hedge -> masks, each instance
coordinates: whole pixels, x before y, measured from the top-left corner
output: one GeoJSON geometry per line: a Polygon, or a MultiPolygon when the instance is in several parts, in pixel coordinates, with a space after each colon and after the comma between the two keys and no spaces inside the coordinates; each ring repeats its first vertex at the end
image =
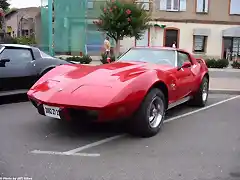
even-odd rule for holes
{"type": "Polygon", "coordinates": [[[233,61],[232,65],[231,63],[232,68],[236,69],[240,69],[240,62],[238,61],[233,61]]]}
{"type": "MultiPolygon", "coordinates": [[[[107,59],[107,55],[104,53],[101,54],[101,59],[99,60],[103,63],[101,64],[107,64],[108,63],[107,59]]],[[[110,62],[114,62],[116,59],[114,55],[110,56],[110,62]]]]}
{"type": "Polygon", "coordinates": [[[208,59],[204,62],[206,62],[208,68],[224,68],[228,67],[229,63],[230,62],[226,59],[216,59],[218,60],[214,59],[208,59]]]}
{"type": "Polygon", "coordinates": [[[66,58],[67,61],[71,61],[80,63],[81,64],[90,64],[92,62],[92,58],[88,55],[84,55],[82,56],[74,56],[66,58]]]}

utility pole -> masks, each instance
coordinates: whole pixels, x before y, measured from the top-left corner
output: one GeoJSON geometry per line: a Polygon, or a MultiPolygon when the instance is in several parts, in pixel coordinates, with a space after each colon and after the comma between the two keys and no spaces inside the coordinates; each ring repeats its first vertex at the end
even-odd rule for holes
{"type": "Polygon", "coordinates": [[[49,52],[51,56],[54,56],[55,52],[54,51],[54,0],[48,0],[48,12],[49,28],[49,52]]]}

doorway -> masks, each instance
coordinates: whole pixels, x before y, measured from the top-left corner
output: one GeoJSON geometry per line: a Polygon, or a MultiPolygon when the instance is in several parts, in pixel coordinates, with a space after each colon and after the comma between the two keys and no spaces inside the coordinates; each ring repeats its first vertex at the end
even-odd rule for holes
{"type": "Polygon", "coordinates": [[[240,59],[240,38],[236,37],[224,37],[223,40],[223,58],[225,58],[231,61],[240,59]]]}
{"type": "Polygon", "coordinates": [[[167,29],[165,29],[164,32],[164,41],[163,45],[166,47],[172,47],[173,43],[176,42],[176,46],[178,49],[179,45],[179,29],[171,28],[167,29]]]}

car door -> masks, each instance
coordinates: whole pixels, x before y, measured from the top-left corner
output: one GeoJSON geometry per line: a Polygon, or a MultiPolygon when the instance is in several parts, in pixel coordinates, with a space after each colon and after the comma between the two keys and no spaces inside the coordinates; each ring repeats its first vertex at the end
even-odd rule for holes
{"type": "Polygon", "coordinates": [[[13,90],[28,89],[31,85],[36,76],[36,72],[34,63],[33,56],[31,49],[23,48],[13,48],[6,47],[2,52],[0,55],[0,59],[4,60],[8,59],[8,62],[1,63],[0,66],[0,80],[1,82],[0,87],[1,85],[0,90],[5,91],[13,90]]]}
{"type": "Polygon", "coordinates": [[[191,92],[193,88],[194,76],[191,70],[191,69],[193,65],[189,56],[189,54],[181,51],[177,51],[177,67],[175,71],[175,76],[177,80],[177,88],[178,94],[177,92],[178,98],[179,99],[183,98],[187,96],[191,93],[191,92]],[[183,64],[187,62],[192,64],[188,67],[182,67],[183,64]]]}

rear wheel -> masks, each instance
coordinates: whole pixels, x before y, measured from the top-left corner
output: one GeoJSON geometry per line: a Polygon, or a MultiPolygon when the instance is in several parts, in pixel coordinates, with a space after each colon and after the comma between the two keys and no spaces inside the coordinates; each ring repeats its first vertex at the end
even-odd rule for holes
{"type": "Polygon", "coordinates": [[[209,85],[209,81],[207,77],[205,76],[202,81],[199,89],[196,93],[191,101],[189,102],[191,106],[192,105],[202,107],[204,107],[206,104],[208,99],[209,85]]]}
{"type": "Polygon", "coordinates": [[[139,108],[133,118],[131,125],[130,133],[137,136],[144,137],[151,137],[157,134],[161,128],[162,127],[165,114],[165,108],[166,110],[165,103],[165,97],[161,90],[156,88],[153,88],[147,95],[139,108]]]}

